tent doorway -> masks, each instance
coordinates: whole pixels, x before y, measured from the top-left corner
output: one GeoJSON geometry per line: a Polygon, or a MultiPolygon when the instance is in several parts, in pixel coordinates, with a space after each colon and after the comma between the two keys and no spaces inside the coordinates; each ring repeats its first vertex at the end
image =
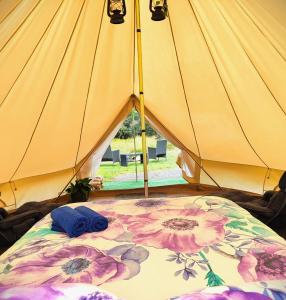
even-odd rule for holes
{"type": "MultiPolygon", "coordinates": [[[[104,154],[99,168],[96,173],[99,176],[103,177],[103,190],[115,190],[141,188],[144,186],[143,177],[142,150],[142,144],[140,126],[140,117],[137,110],[133,109],[124,122],[104,154]]],[[[160,186],[178,184],[185,184],[186,182],[182,177],[182,171],[176,163],[180,150],[167,140],[155,130],[151,126],[147,121],[146,128],[148,155],[148,167],[149,187],[156,186],[160,186]]]]}

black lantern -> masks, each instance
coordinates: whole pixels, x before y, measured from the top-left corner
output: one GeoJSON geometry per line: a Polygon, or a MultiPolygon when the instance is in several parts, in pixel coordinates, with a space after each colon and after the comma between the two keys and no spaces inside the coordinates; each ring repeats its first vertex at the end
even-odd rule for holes
{"type": "Polygon", "coordinates": [[[110,18],[110,22],[113,24],[120,24],[124,23],[124,17],[126,14],[126,9],[125,0],[108,0],[107,9],[107,13],[110,18]]]}
{"type": "Polygon", "coordinates": [[[150,0],[149,7],[150,11],[152,14],[152,15],[151,19],[154,21],[160,21],[164,20],[167,16],[168,9],[167,6],[167,0],[150,0]]]}

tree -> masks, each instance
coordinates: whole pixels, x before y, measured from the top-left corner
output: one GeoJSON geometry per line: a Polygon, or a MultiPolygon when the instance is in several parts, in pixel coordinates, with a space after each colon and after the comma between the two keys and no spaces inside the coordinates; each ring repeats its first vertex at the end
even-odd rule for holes
{"type": "MultiPolygon", "coordinates": [[[[137,111],[134,108],[123,123],[122,127],[119,130],[115,137],[115,138],[124,139],[132,138],[135,132],[135,136],[140,135],[141,135],[140,120],[140,116],[137,111]]],[[[152,128],[148,122],[146,122],[146,135],[149,136],[159,136],[159,134],[152,128]]]]}

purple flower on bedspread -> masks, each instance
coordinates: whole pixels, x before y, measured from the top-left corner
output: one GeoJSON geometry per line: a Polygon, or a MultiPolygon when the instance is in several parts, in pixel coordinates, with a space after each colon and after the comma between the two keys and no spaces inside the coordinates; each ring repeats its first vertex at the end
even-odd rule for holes
{"type": "Polygon", "coordinates": [[[231,290],[220,293],[206,293],[200,292],[187,295],[179,296],[181,297],[174,298],[171,300],[272,300],[269,297],[259,293],[253,292],[246,292],[238,290],[234,290],[230,289],[231,290]]]}
{"type": "Polygon", "coordinates": [[[19,264],[15,267],[7,274],[1,278],[1,285],[12,285],[16,284],[27,285],[49,284],[58,283],[73,283],[77,282],[82,283],[92,283],[98,285],[115,280],[124,279],[130,276],[130,272],[128,264],[104,253],[97,249],[89,246],[67,246],[47,254],[41,254],[39,259],[27,261],[19,264]]]}
{"type": "Polygon", "coordinates": [[[104,291],[98,289],[95,285],[79,284],[68,284],[66,283],[61,285],[44,285],[35,287],[31,286],[22,286],[16,287],[0,288],[0,299],[5,300],[64,300],[118,300],[118,298],[104,291]]]}
{"type": "Polygon", "coordinates": [[[125,203],[120,203],[120,205],[116,206],[116,212],[123,215],[137,215],[154,212],[160,209],[164,209],[166,205],[168,205],[168,207],[172,207],[177,208],[179,204],[169,203],[167,204],[167,201],[163,199],[141,199],[139,200],[129,201],[125,203]]]}
{"type": "Polygon", "coordinates": [[[34,300],[38,300],[42,299],[49,300],[60,299],[58,298],[64,299],[63,297],[63,293],[60,291],[52,287],[48,286],[36,287],[32,288],[20,286],[21,287],[1,288],[0,289],[0,299],[5,300],[28,300],[32,299],[34,300]]]}
{"type": "Polygon", "coordinates": [[[44,239],[37,239],[39,240],[34,240],[34,241],[28,244],[24,247],[22,249],[22,247],[15,251],[12,255],[8,256],[7,261],[11,262],[16,259],[24,257],[40,251],[45,247],[51,244],[52,243],[48,240],[44,239]]]}
{"type": "Polygon", "coordinates": [[[133,241],[136,243],[159,248],[167,248],[173,251],[188,253],[196,253],[206,246],[218,242],[224,238],[224,224],[229,220],[225,217],[212,212],[206,212],[198,208],[194,208],[192,209],[185,209],[181,210],[177,209],[171,209],[159,210],[149,213],[126,218],[126,221],[129,231],[133,233],[133,241]]]}
{"type": "Polygon", "coordinates": [[[238,266],[238,270],[241,275],[245,281],[258,281],[275,280],[286,279],[286,248],[278,245],[264,245],[257,243],[255,248],[249,249],[247,254],[241,258],[240,262],[238,266]]]}
{"type": "Polygon", "coordinates": [[[102,292],[96,292],[92,294],[87,296],[81,296],[79,300],[111,300],[115,299],[113,297],[102,292]]]}
{"type": "Polygon", "coordinates": [[[82,239],[95,238],[100,237],[109,240],[117,240],[115,239],[125,233],[125,230],[123,224],[123,216],[115,213],[116,212],[104,211],[100,211],[99,213],[104,216],[108,219],[108,228],[104,230],[99,232],[89,233],[81,235],[78,239],[82,239]]]}
{"type": "Polygon", "coordinates": [[[93,204],[98,205],[108,205],[106,206],[114,204],[117,202],[118,202],[118,200],[110,199],[106,199],[104,200],[97,200],[93,202],[90,203],[92,206],[93,204]]]}

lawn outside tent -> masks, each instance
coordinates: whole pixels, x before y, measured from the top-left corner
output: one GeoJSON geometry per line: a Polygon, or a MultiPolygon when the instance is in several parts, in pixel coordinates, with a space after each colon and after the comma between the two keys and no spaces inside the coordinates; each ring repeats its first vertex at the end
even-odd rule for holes
{"type": "MultiPolygon", "coordinates": [[[[143,173],[143,165],[138,160],[137,163],[130,161],[127,167],[123,167],[118,163],[106,162],[102,162],[100,167],[96,174],[103,177],[104,183],[104,189],[131,188],[142,187],[143,185],[142,177],[143,173]],[[138,180],[136,182],[136,166],[137,164],[138,180]]],[[[149,186],[154,186],[170,184],[186,183],[181,177],[181,173],[176,161],[180,150],[170,143],[168,141],[167,146],[167,158],[161,158],[158,160],[149,160],[148,165],[148,170],[150,179],[149,186]]],[[[111,146],[112,150],[120,150],[120,154],[134,153],[134,141],[133,137],[128,139],[113,139],[111,146]]],[[[136,152],[142,152],[142,142],[140,136],[136,136],[135,140],[136,148],[136,152]]],[[[157,138],[153,137],[147,137],[147,147],[156,147],[157,138]]]]}

